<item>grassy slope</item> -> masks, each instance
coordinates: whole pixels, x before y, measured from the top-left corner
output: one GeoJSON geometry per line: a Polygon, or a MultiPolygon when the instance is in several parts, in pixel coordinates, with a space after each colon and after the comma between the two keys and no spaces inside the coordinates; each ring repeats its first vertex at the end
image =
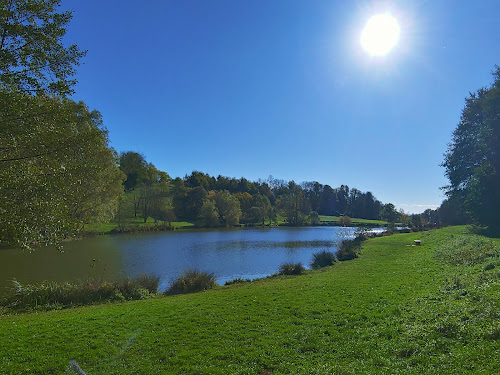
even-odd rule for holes
{"type": "MultiPolygon", "coordinates": [[[[477,280],[475,275],[463,276],[473,271],[441,263],[433,257],[433,249],[465,229],[460,227],[435,231],[429,234],[415,233],[374,239],[365,243],[361,258],[302,276],[273,278],[197,294],[36,314],[0,317],[0,370],[6,374],[37,373],[41,374],[62,373],[67,370],[69,361],[74,358],[87,374],[146,374],[169,373],[196,374],[272,374],[451,373],[500,373],[500,305],[500,289],[498,279],[487,284],[472,281],[466,294],[461,288],[443,289],[462,272],[462,280],[477,280]],[[419,247],[408,247],[414,239],[422,239],[423,245],[419,247]]],[[[488,272],[498,272],[498,267],[488,272]]]]}
{"type": "MultiPolygon", "coordinates": [[[[375,225],[386,226],[388,223],[384,221],[380,220],[361,219],[357,218],[351,218],[352,221],[354,225],[375,225]]],[[[319,215],[320,219],[321,222],[330,223],[328,222],[338,223],[340,219],[341,218],[337,216],[333,216],[319,215]]]]}

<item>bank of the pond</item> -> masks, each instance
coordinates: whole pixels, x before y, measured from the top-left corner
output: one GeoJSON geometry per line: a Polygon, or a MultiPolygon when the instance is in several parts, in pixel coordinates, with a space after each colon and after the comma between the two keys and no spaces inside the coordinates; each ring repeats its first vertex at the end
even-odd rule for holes
{"type": "MultiPolygon", "coordinates": [[[[196,222],[177,221],[168,223],[164,222],[156,222],[150,218],[145,222],[141,219],[130,219],[125,223],[120,224],[115,222],[92,224],[86,226],[82,236],[89,236],[111,234],[135,233],[180,230],[184,230],[189,229],[193,230],[200,229],[206,229],[206,227],[196,222]]],[[[340,216],[333,216],[319,215],[319,222],[303,224],[303,227],[313,226],[345,226],[345,222],[341,222],[340,216]]],[[[372,220],[368,219],[352,218],[350,224],[346,225],[352,227],[357,227],[362,226],[370,228],[387,227],[390,223],[380,220],[372,220]]],[[[264,224],[256,223],[243,223],[238,226],[240,228],[249,228],[247,227],[258,228],[288,226],[288,224],[283,217],[279,217],[277,221],[273,223],[268,221],[264,224]]],[[[218,227],[223,229],[224,227],[218,227]]]]}
{"type": "Polygon", "coordinates": [[[337,263],[332,267],[300,276],[287,276],[234,285],[196,294],[25,315],[0,317],[0,367],[5,374],[36,373],[72,373],[72,359],[88,374],[151,374],[156,373],[189,374],[310,374],[424,373],[429,374],[459,373],[464,374],[499,373],[500,329],[500,293],[498,256],[475,257],[474,264],[451,262],[457,258],[455,248],[473,238],[499,245],[498,241],[472,236],[463,226],[424,233],[410,233],[372,239],[364,243],[361,257],[353,261],[337,263]],[[412,246],[415,240],[422,240],[422,246],[412,246]]]}

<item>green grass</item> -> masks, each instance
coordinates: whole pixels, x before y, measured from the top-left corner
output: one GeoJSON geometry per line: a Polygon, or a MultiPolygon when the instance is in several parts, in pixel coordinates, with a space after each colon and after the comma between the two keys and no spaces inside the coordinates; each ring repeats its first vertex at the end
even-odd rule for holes
{"type": "MultiPolygon", "coordinates": [[[[108,234],[114,230],[118,230],[119,226],[114,220],[109,223],[103,223],[89,224],[85,226],[85,232],[89,234],[108,234]]],[[[145,224],[142,218],[131,218],[126,221],[125,226],[128,227],[133,228],[139,231],[148,229],[153,228],[155,224],[153,219],[149,217],[145,224]]],[[[181,221],[177,221],[171,223],[175,229],[186,228],[194,226],[194,224],[189,222],[181,221]]]]}
{"type": "MultiPolygon", "coordinates": [[[[500,264],[495,254],[480,259],[476,257],[473,265],[452,263],[449,257],[440,254],[460,253],[461,249],[449,248],[449,243],[457,238],[483,238],[468,234],[464,226],[423,233],[399,234],[365,241],[360,258],[297,276],[281,276],[248,283],[240,283],[195,294],[31,314],[0,317],[0,367],[2,374],[49,374],[70,373],[69,360],[74,359],[87,374],[432,374],[500,374],[500,264]],[[411,246],[414,239],[422,239],[422,246],[411,246]]],[[[500,248],[500,241],[496,239],[492,242],[500,248]]]]}
{"type": "MultiPolygon", "coordinates": [[[[353,225],[375,225],[386,226],[388,223],[384,221],[380,220],[358,219],[360,218],[351,218],[353,223],[353,225]]],[[[336,216],[333,216],[319,215],[320,219],[320,222],[327,223],[339,223],[339,221],[340,217],[336,216]]]]}
{"type": "MultiPolygon", "coordinates": [[[[114,221],[107,223],[103,223],[87,224],[84,231],[88,234],[108,234],[119,229],[119,225],[114,221]]],[[[126,227],[133,231],[154,230],[154,220],[150,217],[145,224],[142,218],[130,218],[126,220],[125,227],[126,227]]],[[[360,225],[381,226],[386,226],[387,222],[379,220],[358,219],[354,218],[352,220],[354,226],[360,225]]],[[[195,226],[196,223],[183,221],[178,221],[170,223],[176,229],[187,228],[195,226]]],[[[333,223],[338,224],[339,221],[339,217],[333,216],[328,216],[320,215],[320,223],[333,223]]],[[[277,215],[276,222],[279,225],[287,224],[285,219],[282,215],[277,215]]],[[[269,225],[269,221],[267,219],[265,225],[269,225]]]]}

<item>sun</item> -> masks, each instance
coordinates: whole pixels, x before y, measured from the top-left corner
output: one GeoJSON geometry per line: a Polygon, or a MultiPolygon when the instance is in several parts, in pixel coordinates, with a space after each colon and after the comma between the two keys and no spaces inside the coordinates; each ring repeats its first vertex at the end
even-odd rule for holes
{"type": "Polygon", "coordinates": [[[397,21],[390,13],[385,13],[383,14],[378,14],[371,17],[366,24],[361,34],[360,42],[364,50],[372,56],[383,56],[389,53],[398,42],[399,41],[400,29],[397,21]]]}

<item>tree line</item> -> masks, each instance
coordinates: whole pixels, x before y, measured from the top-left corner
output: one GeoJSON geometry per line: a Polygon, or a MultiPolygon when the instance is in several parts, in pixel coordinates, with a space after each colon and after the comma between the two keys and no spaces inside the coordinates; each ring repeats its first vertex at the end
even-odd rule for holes
{"type": "Polygon", "coordinates": [[[267,225],[277,222],[278,215],[283,217],[289,225],[320,224],[319,215],[348,217],[364,219],[380,220],[405,226],[416,227],[443,225],[458,225],[472,222],[471,217],[465,213],[459,201],[452,198],[447,198],[437,210],[428,209],[420,214],[408,214],[401,210],[397,210],[394,204],[381,202],[370,192],[363,192],[345,185],[336,188],[313,181],[299,184],[269,176],[266,180],[250,181],[243,177],[235,178],[220,175],[216,177],[196,170],[183,177],[172,178],[165,172],[160,171],[141,154],[133,151],[127,151],[120,154],[118,161],[119,167],[126,177],[123,183],[125,193],[121,198],[116,218],[119,223],[126,223],[129,217],[141,218],[145,222],[149,218],[170,223],[174,221],[190,221],[209,227],[238,225],[241,223],[267,225]]]}
{"type": "Polygon", "coordinates": [[[370,192],[363,192],[345,185],[335,188],[315,181],[299,183],[278,179],[271,176],[265,180],[250,181],[245,178],[233,178],[220,175],[216,177],[196,170],[182,178],[171,178],[167,173],[160,171],[142,155],[136,152],[129,151],[120,153],[119,162],[120,169],[125,175],[124,187],[125,193],[120,202],[117,217],[119,222],[124,222],[132,216],[146,221],[150,217],[157,221],[193,221],[206,226],[231,226],[247,223],[264,225],[276,222],[278,216],[282,216],[289,225],[319,224],[319,215],[352,217],[365,219],[380,220],[395,223],[401,221],[405,214],[390,203],[384,204],[370,192]]]}

